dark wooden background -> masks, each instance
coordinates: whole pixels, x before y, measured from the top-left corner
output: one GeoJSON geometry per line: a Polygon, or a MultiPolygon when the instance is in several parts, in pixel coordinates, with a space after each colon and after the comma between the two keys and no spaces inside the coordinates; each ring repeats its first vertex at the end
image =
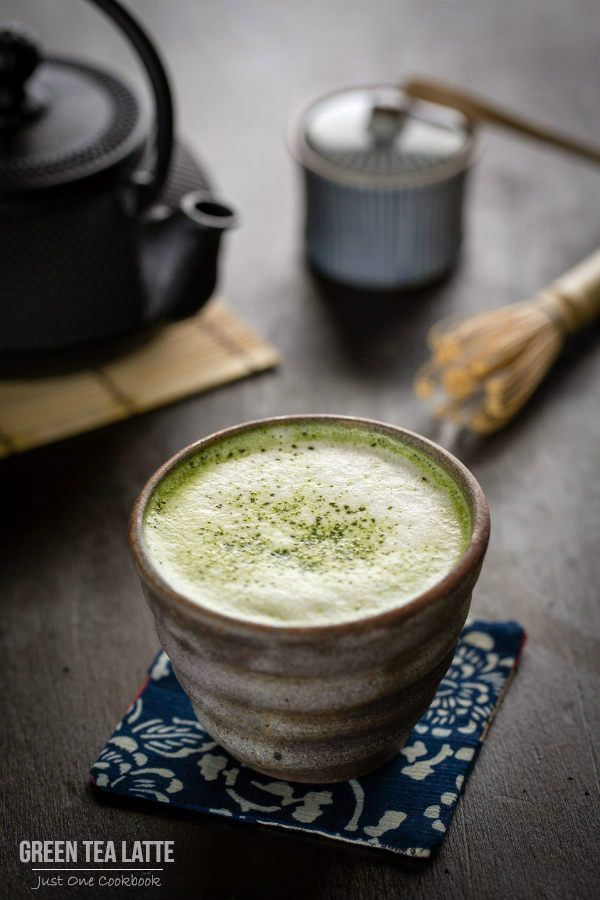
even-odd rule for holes
{"type": "MultiPolygon", "coordinates": [[[[165,874],[162,897],[378,900],[385,898],[580,898],[600,895],[598,749],[600,741],[599,524],[600,505],[599,344],[593,333],[567,355],[530,407],[509,430],[486,442],[469,441],[437,428],[411,394],[411,376],[424,355],[424,335],[429,324],[448,312],[484,309],[527,296],[600,243],[600,172],[546,148],[489,131],[486,153],[470,185],[467,238],[460,266],[444,286],[400,297],[383,298],[328,291],[306,272],[301,253],[299,183],[284,146],[285,123],[297,104],[336,86],[421,72],[448,77],[600,144],[600,8],[595,0],[332,0],[137,0],[131,2],[162,46],[178,92],[179,128],[208,163],[224,196],[239,207],[245,225],[228,240],[222,290],[230,303],[283,351],[281,370],[2,464],[2,667],[2,888],[5,898],[28,896],[33,877],[18,860],[19,839],[175,839],[176,863],[165,874]],[[476,615],[519,619],[530,633],[523,663],[476,767],[439,856],[422,873],[407,872],[387,855],[210,818],[100,803],[86,786],[87,771],[138,685],[158,642],[127,553],[126,524],[132,501],[149,474],[178,448],[216,429],[256,416],[305,411],[361,414],[408,426],[440,441],[470,465],[489,496],[493,522],[491,546],[472,608],[476,615]]],[[[19,17],[38,29],[47,45],[130,66],[127,48],[82,0],[0,0],[1,17],[19,17]]]]}

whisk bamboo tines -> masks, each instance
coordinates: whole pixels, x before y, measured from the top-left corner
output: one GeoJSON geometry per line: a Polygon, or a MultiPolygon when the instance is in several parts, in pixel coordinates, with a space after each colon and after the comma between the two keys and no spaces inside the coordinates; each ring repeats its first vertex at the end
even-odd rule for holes
{"type": "Polygon", "coordinates": [[[534,392],[557,357],[569,335],[585,327],[600,315],[600,251],[597,251],[532,299],[463,319],[452,318],[441,321],[431,329],[428,336],[431,358],[417,373],[414,386],[419,396],[435,400],[434,415],[480,434],[489,434],[502,428],[522,407],[534,392]]]}

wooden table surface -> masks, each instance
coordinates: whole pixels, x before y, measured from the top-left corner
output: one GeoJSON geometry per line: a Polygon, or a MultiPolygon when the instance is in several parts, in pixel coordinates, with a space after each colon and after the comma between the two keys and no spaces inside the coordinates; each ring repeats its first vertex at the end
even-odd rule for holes
{"type": "MultiPolygon", "coordinates": [[[[421,72],[453,79],[571,132],[600,142],[600,9],[596,0],[400,0],[305,0],[301,4],[271,0],[136,0],[131,3],[160,42],[177,88],[180,129],[212,169],[223,195],[239,208],[245,225],[227,241],[222,291],[232,305],[283,352],[280,370],[0,464],[4,510],[2,550],[2,850],[0,881],[6,898],[28,896],[34,878],[18,858],[19,839],[174,839],[176,862],[165,875],[162,896],[244,900],[249,897],[378,900],[382,898],[577,898],[599,896],[600,605],[598,601],[600,492],[599,344],[595,332],[568,353],[527,411],[505,432],[485,442],[469,441],[435,426],[410,391],[411,376],[424,355],[425,329],[446,312],[481,310],[527,296],[600,243],[600,179],[598,170],[548,149],[489,131],[485,155],[471,182],[465,248],[454,277],[435,289],[387,299],[326,289],[304,267],[300,239],[301,201],[296,173],[284,147],[285,122],[299,103],[336,86],[421,72]],[[207,817],[100,802],[86,785],[88,768],[130,700],[158,643],[125,546],[130,504],[149,474],[176,449],[211,431],[256,416],[307,411],[358,414],[401,424],[440,441],[472,468],[488,496],[493,522],[490,549],[472,604],[475,615],[521,620],[530,635],[524,658],[437,858],[420,873],[407,871],[388,855],[207,817]]],[[[128,65],[127,48],[98,16],[78,0],[0,0],[0,14],[30,22],[51,46],[128,65]]]]}

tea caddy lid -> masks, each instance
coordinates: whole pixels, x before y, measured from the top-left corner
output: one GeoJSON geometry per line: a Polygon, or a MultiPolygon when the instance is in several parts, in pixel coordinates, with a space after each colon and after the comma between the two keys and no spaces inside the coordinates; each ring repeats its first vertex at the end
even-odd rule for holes
{"type": "Polygon", "coordinates": [[[10,24],[0,27],[0,195],[11,196],[24,193],[29,197],[34,191],[86,183],[96,185],[99,178],[113,180],[132,167],[142,154],[146,138],[140,102],[132,89],[119,78],[99,68],[61,57],[42,57],[34,38],[22,25],[10,24]]]}
{"type": "Polygon", "coordinates": [[[299,160],[310,169],[325,177],[344,182],[377,184],[419,183],[441,179],[465,168],[471,160],[475,140],[471,124],[461,113],[446,107],[410,98],[399,87],[392,85],[371,85],[340,90],[322,97],[304,111],[296,128],[295,147],[299,160]]]}

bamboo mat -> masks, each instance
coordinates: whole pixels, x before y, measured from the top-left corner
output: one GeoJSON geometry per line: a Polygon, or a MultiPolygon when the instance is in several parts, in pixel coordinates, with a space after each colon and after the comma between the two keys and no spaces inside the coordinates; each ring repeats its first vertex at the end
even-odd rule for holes
{"type": "Polygon", "coordinates": [[[214,301],[195,317],[164,328],[140,346],[103,364],[74,372],[41,378],[0,380],[0,458],[96,428],[273,367],[280,361],[276,350],[258,336],[219,301],[214,301]]]}

